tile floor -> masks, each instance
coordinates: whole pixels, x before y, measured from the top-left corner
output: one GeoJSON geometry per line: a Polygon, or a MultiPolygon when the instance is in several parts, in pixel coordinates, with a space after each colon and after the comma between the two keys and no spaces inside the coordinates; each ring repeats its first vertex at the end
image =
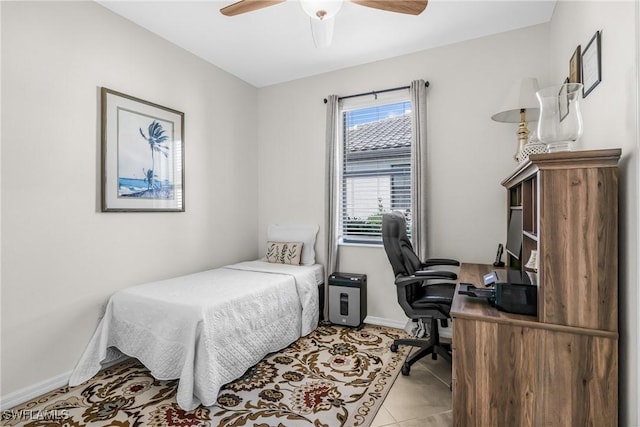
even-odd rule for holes
{"type": "Polygon", "coordinates": [[[437,361],[428,356],[411,366],[410,376],[399,375],[370,427],[449,427],[453,425],[452,414],[452,398],[449,386],[451,382],[451,363],[439,357],[437,361]]]}

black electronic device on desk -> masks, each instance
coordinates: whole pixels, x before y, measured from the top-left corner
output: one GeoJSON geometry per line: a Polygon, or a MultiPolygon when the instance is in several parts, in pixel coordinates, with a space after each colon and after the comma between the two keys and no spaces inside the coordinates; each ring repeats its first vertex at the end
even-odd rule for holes
{"type": "Polygon", "coordinates": [[[501,260],[503,252],[503,245],[499,243],[496,255],[495,261],[493,264],[494,267],[504,267],[505,265],[503,261],[501,260]]]}
{"type": "Polygon", "coordinates": [[[478,298],[486,298],[490,304],[503,311],[516,314],[531,315],[537,315],[537,286],[532,283],[531,277],[527,272],[523,273],[518,270],[508,270],[504,271],[496,271],[485,275],[483,279],[485,288],[476,288],[473,284],[461,283],[458,293],[478,298]]]}
{"type": "Polygon", "coordinates": [[[537,286],[529,284],[495,283],[495,300],[493,304],[500,310],[511,313],[537,316],[537,286]]]}

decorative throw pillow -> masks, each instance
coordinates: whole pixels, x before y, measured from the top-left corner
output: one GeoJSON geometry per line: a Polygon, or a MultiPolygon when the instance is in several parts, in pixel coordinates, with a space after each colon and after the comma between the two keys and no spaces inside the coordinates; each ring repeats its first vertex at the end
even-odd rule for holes
{"type": "Polygon", "coordinates": [[[311,265],[315,263],[315,251],[314,249],[316,238],[319,228],[318,224],[312,225],[282,225],[272,224],[268,226],[267,233],[267,241],[274,242],[302,242],[303,245],[302,252],[301,264],[306,265],[311,265]]]}
{"type": "Polygon", "coordinates": [[[297,242],[275,242],[269,241],[267,244],[266,260],[271,263],[276,263],[296,265],[300,265],[300,262],[302,253],[303,243],[297,242]]]}

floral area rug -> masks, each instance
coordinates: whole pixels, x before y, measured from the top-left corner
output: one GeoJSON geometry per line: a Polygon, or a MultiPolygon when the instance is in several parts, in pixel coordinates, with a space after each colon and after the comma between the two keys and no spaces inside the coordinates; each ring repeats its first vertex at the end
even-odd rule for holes
{"type": "Polygon", "coordinates": [[[396,378],[410,348],[402,345],[397,353],[392,353],[389,349],[393,339],[406,335],[403,330],[367,325],[360,330],[325,324],[280,352],[269,355],[237,380],[224,386],[218,395],[217,404],[210,407],[200,407],[188,412],[181,409],[175,399],[177,381],[163,381],[154,379],[146,368],[132,358],[102,371],[89,381],[76,387],[64,387],[13,409],[2,412],[2,425],[13,426],[51,427],[56,426],[79,427],[85,425],[119,427],[149,426],[160,427],[204,427],[211,426],[292,427],[305,426],[322,427],[351,426],[369,426],[396,378]]]}

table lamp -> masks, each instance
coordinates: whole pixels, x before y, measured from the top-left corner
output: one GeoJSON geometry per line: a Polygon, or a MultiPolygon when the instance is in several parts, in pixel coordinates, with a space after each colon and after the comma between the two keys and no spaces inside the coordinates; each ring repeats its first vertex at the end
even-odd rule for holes
{"type": "Polygon", "coordinates": [[[518,140],[518,149],[514,157],[519,163],[523,159],[522,155],[523,149],[528,140],[529,135],[529,131],[527,127],[527,121],[537,121],[539,116],[540,108],[535,94],[538,89],[538,83],[536,78],[528,77],[516,80],[511,87],[499,111],[491,117],[493,121],[511,123],[519,123],[519,127],[517,132],[518,140]]]}

